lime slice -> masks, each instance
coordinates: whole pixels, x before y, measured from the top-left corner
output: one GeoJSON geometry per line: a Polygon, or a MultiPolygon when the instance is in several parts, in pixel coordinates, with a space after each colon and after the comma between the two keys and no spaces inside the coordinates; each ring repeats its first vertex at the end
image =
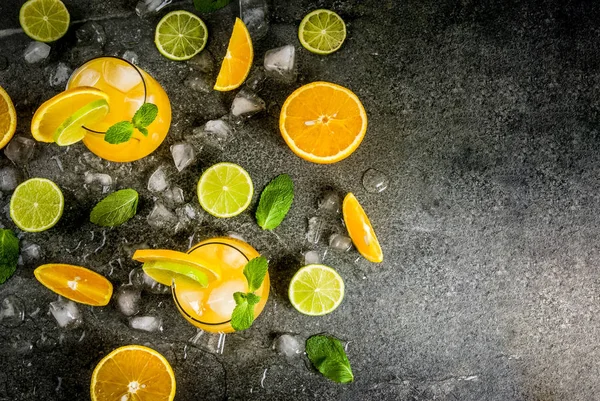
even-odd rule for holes
{"type": "Polygon", "coordinates": [[[33,39],[42,42],[51,42],[60,38],[67,32],[70,21],[70,14],[61,0],[29,0],[23,4],[20,10],[19,20],[21,26],[26,34],[33,39]]]}
{"type": "Polygon", "coordinates": [[[216,217],[222,218],[236,216],[245,210],[249,205],[253,195],[253,184],[249,175],[243,168],[236,164],[230,163],[219,163],[212,166],[203,173],[198,183],[197,191],[200,204],[207,212],[216,217]]]}
{"type": "Polygon", "coordinates": [[[302,267],[293,277],[290,284],[288,294],[291,304],[300,312],[307,315],[317,316],[324,315],[331,312],[337,308],[342,301],[344,296],[344,283],[340,275],[333,268],[323,265],[313,264],[302,267]]]}
{"type": "Polygon", "coordinates": [[[299,39],[303,47],[314,53],[323,55],[332,53],[340,48],[346,37],[346,27],[344,22],[339,15],[332,11],[323,9],[318,9],[306,15],[301,22],[299,28],[298,33],[299,39]]]}
{"type": "Polygon", "coordinates": [[[29,232],[38,232],[46,230],[52,227],[58,222],[62,215],[64,206],[64,200],[63,195],[59,187],[53,182],[47,179],[39,178],[32,178],[19,185],[15,190],[11,198],[10,205],[10,216],[13,221],[21,230],[29,232]]]}
{"type": "Polygon", "coordinates": [[[155,31],[155,45],[161,54],[171,60],[180,61],[189,59],[203,50],[207,42],[208,32],[205,23],[197,16],[187,11],[179,10],[168,13],[160,20],[155,31]]]}
{"type": "Polygon", "coordinates": [[[208,276],[203,271],[187,265],[174,262],[156,261],[144,263],[143,268],[145,273],[159,283],[170,286],[177,275],[184,276],[198,283],[203,287],[208,287],[208,276]]]}
{"type": "Polygon", "coordinates": [[[83,139],[87,131],[82,127],[84,126],[93,124],[103,119],[109,113],[109,106],[107,101],[103,99],[99,99],[91,102],[82,107],[64,121],[56,130],[54,134],[54,141],[60,146],[67,146],[76,143],[83,139]]]}

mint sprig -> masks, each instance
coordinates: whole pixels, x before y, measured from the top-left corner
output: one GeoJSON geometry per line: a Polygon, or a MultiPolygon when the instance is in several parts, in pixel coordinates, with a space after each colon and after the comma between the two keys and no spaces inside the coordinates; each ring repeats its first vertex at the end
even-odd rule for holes
{"type": "Polygon", "coordinates": [[[16,270],[19,256],[19,240],[10,229],[0,229],[0,284],[2,284],[12,276],[16,270]]]}
{"type": "Polygon", "coordinates": [[[232,313],[231,320],[231,325],[234,330],[239,331],[248,329],[252,324],[254,320],[254,306],[259,303],[261,297],[253,293],[262,285],[268,269],[268,263],[265,257],[259,256],[249,261],[244,268],[243,273],[247,280],[249,290],[247,293],[237,292],[233,294],[236,305],[232,313]]]}
{"type": "Polygon", "coordinates": [[[258,225],[265,230],[271,230],[279,226],[287,214],[293,202],[294,196],[294,185],[288,174],[281,174],[271,181],[262,192],[256,212],[256,217],[258,225]]]}
{"type": "Polygon", "coordinates": [[[130,189],[124,189],[115,192],[109,195],[99,202],[92,210],[90,216],[90,221],[95,224],[101,226],[117,226],[124,223],[133,217],[137,212],[138,199],[139,197],[137,191],[130,189]]]}
{"type": "Polygon", "coordinates": [[[105,141],[111,144],[117,144],[124,143],[130,140],[133,135],[135,129],[141,132],[144,136],[148,136],[148,132],[147,127],[156,119],[158,112],[158,108],[155,104],[149,103],[144,103],[135,113],[131,121],[123,121],[113,124],[107,131],[104,137],[105,141]]]}
{"type": "Polygon", "coordinates": [[[347,383],[352,382],[354,378],[350,364],[343,346],[340,340],[332,336],[320,335],[316,335],[309,338],[306,342],[306,352],[310,361],[324,376],[333,381],[340,383],[347,383]]]}

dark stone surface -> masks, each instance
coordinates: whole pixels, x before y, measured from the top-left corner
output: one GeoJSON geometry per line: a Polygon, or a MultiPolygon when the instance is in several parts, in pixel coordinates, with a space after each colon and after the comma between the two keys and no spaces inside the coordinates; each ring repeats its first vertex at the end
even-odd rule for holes
{"type": "MultiPolygon", "coordinates": [[[[80,188],[86,166],[83,144],[66,149],[39,143],[34,161],[21,168],[27,176],[46,176],[61,185],[67,200],[64,217],[54,229],[38,234],[20,234],[23,240],[42,245],[43,259],[23,265],[0,290],[0,298],[16,293],[26,303],[27,321],[16,329],[0,329],[0,400],[86,400],[91,373],[98,360],[115,347],[131,343],[150,344],[163,353],[175,367],[179,400],[440,400],[541,401],[597,399],[600,390],[599,279],[600,134],[597,128],[600,106],[596,92],[600,78],[599,8],[593,2],[563,1],[301,1],[272,3],[271,30],[256,46],[255,64],[260,66],[265,50],[288,43],[296,45],[299,59],[299,83],[289,86],[272,83],[260,94],[272,108],[248,122],[225,152],[203,152],[198,162],[175,179],[191,201],[200,171],[217,161],[234,161],[248,169],[258,190],[278,173],[288,172],[296,183],[297,195],[293,209],[274,235],[262,232],[253,222],[252,208],[237,218],[220,221],[209,218],[192,232],[172,236],[149,229],[145,219],[154,201],[145,188],[148,175],[161,163],[172,165],[168,146],[189,134],[192,128],[226,113],[234,94],[196,94],[183,85],[189,66],[163,59],[152,44],[154,25],[167,10],[192,7],[184,1],[142,21],[133,14],[135,1],[65,1],[75,22],[66,36],[52,46],[50,58],[39,65],[26,65],[21,54],[30,41],[23,33],[0,34],[0,51],[10,65],[0,73],[0,83],[11,95],[18,110],[18,134],[27,136],[31,116],[40,103],[60,90],[49,85],[50,68],[61,60],[77,68],[75,30],[82,21],[97,20],[108,33],[104,54],[120,54],[130,48],[139,53],[141,66],[163,84],[172,102],[174,123],[166,141],[152,157],[133,164],[135,174],[112,162],[95,167],[115,177],[119,188],[133,186],[142,196],[138,216],[121,228],[106,231],[87,223],[87,212],[102,195],[80,188]],[[265,311],[249,331],[228,336],[224,355],[218,357],[185,345],[196,330],[180,318],[168,296],[144,294],[144,307],[165,317],[166,327],[160,335],[132,331],[112,305],[99,309],[83,308],[85,324],[75,332],[61,332],[46,311],[55,296],[36,282],[32,272],[35,265],[51,261],[86,265],[108,276],[116,286],[127,281],[127,274],[136,264],[129,259],[131,243],[185,250],[190,234],[202,238],[234,230],[275,259],[271,271],[273,291],[265,311]],[[301,316],[290,305],[285,292],[291,275],[299,268],[306,219],[315,214],[318,195],[327,186],[355,193],[371,217],[386,256],[380,266],[355,261],[357,253],[328,253],[325,262],[337,268],[346,281],[347,295],[339,309],[324,317],[301,316]],[[296,86],[323,79],[349,87],[362,99],[370,120],[365,141],[350,158],[330,166],[313,165],[292,155],[277,132],[277,109],[296,86]],[[301,359],[288,361],[269,350],[273,337],[280,332],[296,332],[303,338],[324,331],[349,341],[348,353],[357,381],[339,386],[308,370],[301,359]],[[340,51],[324,58],[309,53],[299,45],[295,30],[306,12],[323,7],[337,11],[348,24],[348,38],[340,51]],[[380,194],[369,194],[361,187],[361,176],[368,167],[388,172],[391,188],[380,194]],[[50,351],[36,345],[42,333],[63,341],[50,351]],[[30,351],[17,352],[22,343],[35,344],[30,351]],[[53,157],[61,159],[65,172],[60,171],[53,157]],[[100,248],[104,231],[108,245],[100,248]]],[[[227,42],[236,7],[230,6],[213,14],[203,15],[211,33],[207,49],[220,61],[227,42]]],[[[0,4],[0,30],[18,28],[19,0],[3,0],[0,4]]],[[[2,226],[13,228],[5,207],[11,194],[0,197],[2,226]]],[[[10,162],[1,154],[2,166],[10,162]]]]}

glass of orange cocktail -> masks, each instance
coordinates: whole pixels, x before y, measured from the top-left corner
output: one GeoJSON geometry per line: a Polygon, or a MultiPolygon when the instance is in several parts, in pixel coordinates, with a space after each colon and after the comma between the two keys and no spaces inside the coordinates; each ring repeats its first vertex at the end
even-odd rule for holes
{"type": "Polygon", "coordinates": [[[171,106],[167,95],[159,83],[142,69],[127,61],[116,57],[100,57],[89,61],[74,71],[68,82],[67,89],[82,86],[90,86],[101,90],[108,94],[110,111],[103,120],[90,126],[83,127],[88,131],[83,141],[90,151],[100,157],[110,161],[127,162],[138,160],[152,153],[164,140],[169,130],[171,119],[171,106]],[[132,138],[127,142],[119,144],[110,144],[104,140],[104,134],[114,124],[121,121],[130,121],[135,113],[143,103],[154,103],[158,108],[158,114],[156,118],[148,127],[148,137],[136,130],[132,138]]]}
{"type": "MultiPolygon", "coordinates": [[[[209,282],[208,287],[202,287],[186,278],[178,278],[173,281],[172,292],[175,303],[181,314],[193,325],[203,330],[214,333],[229,333],[234,331],[231,325],[231,315],[236,305],[233,296],[235,292],[248,292],[248,284],[243,272],[245,265],[252,259],[260,255],[252,246],[243,241],[228,237],[207,239],[192,247],[187,253],[196,255],[206,263],[214,264],[221,267],[221,279],[209,282]]],[[[261,286],[255,293],[260,297],[260,302],[255,306],[254,313],[255,319],[261,313],[268,299],[270,283],[268,271],[261,286]]]]}

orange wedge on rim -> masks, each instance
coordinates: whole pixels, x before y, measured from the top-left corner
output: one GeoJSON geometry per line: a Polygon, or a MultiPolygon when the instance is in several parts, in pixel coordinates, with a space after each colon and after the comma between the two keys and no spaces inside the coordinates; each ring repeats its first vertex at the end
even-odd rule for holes
{"type": "Polygon", "coordinates": [[[7,92],[0,86],[0,149],[7,145],[12,138],[16,129],[16,122],[17,120],[15,108],[11,99],[7,92]]]}
{"type": "Polygon", "coordinates": [[[54,142],[54,134],[58,127],[68,118],[83,107],[94,101],[101,100],[109,101],[109,96],[101,90],[89,87],[77,87],[60,93],[42,104],[37,110],[32,118],[31,131],[33,136],[37,141],[46,142],[54,142]]]}
{"type": "Polygon", "coordinates": [[[103,306],[108,304],[112,295],[113,289],[111,282],[101,275],[84,267],[66,264],[45,264],[35,269],[34,274],[37,280],[42,284],[54,292],[72,301],[93,306],[103,306]]]}
{"type": "Polygon", "coordinates": [[[356,198],[352,193],[348,193],[343,201],[342,210],[344,222],[352,240],[359,253],[368,260],[375,263],[379,263],[383,261],[383,253],[370,221],[356,198]]]}
{"type": "Polygon", "coordinates": [[[251,37],[245,25],[241,19],[236,18],[233,30],[223,62],[215,84],[214,89],[218,91],[229,91],[237,88],[242,85],[249,73],[253,60],[253,49],[251,37]]]}
{"type": "Polygon", "coordinates": [[[128,345],[116,349],[102,359],[95,368],[91,380],[90,393],[92,401],[117,401],[121,400],[142,401],[171,401],[175,398],[176,386],[175,375],[168,361],[158,352],[150,348],[138,345],[128,345]]]}
{"type": "Polygon", "coordinates": [[[356,95],[347,88],[328,82],[313,82],[297,89],[286,99],[280,114],[280,131],[286,143],[295,154],[304,159],[316,163],[325,164],[337,162],[344,159],[354,152],[363,140],[367,127],[367,117],[364,107],[356,95]]]}

